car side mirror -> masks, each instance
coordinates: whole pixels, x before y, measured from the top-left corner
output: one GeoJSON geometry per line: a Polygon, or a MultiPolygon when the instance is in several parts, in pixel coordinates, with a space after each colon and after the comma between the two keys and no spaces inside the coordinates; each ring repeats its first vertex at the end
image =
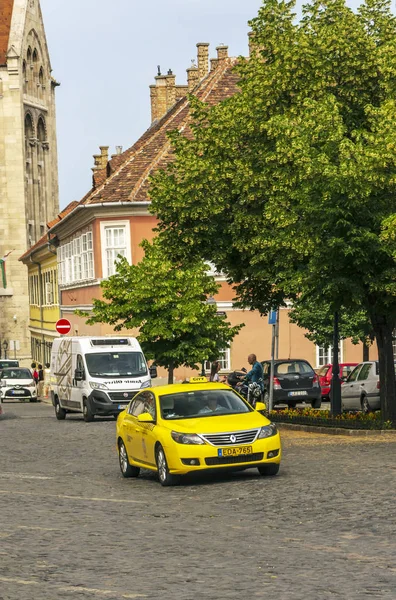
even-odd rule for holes
{"type": "Polygon", "coordinates": [[[152,379],[157,378],[158,374],[157,371],[157,367],[154,365],[152,365],[149,369],[150,376],[152,379]]]}
{"type": "Polygon", "coordinates": [[[343,382],[347,381],[347,376],[343,376],[342,378],[341,376],[341,382],[343,382]]]}
{"type": "Polygon", "coordinates": [[[255,407],[256,411],[261,412],[266,410],[266,404],[262,402],[256,402],[256,403],[255,407]]]}
{"type": "Polygon", "coordinates": [[[138,421],[144,423],[154,423],[154,419],[151,414],[147,413],[143,413],[139,415],[138,414],[137,419],[138,421]]]}
{"type": "Polygon", "coordinates": [[[84,372],[85,371],[81,370],[76,369],[74,375],[74,376],[75,381],[82,381],[85,379],[84,372]]]}

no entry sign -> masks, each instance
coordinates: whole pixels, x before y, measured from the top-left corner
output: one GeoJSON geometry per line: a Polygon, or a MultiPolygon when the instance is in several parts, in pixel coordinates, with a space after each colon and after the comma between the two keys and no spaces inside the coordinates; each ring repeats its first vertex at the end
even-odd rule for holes
{"type": "Polygon", "coordinates": [[[66,319],[59,319],[56,324],[56,330],[59,334],[64,335],[68,334],[70,332],[71,328],[71,323],[66,319]]]}

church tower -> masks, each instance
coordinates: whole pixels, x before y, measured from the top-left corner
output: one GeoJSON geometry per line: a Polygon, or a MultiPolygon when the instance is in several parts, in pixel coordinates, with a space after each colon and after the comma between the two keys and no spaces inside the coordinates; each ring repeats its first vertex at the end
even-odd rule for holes
{"type": "MultiPolygon", "coordinates": [[[[59,211],[55,105],[55,89],[58,85],[51,75],[51,66],[39,0],[0,0],[0,268],[0,342],[1,356],[13,357],[15,352],[8,347],[11,340],[19,342],[18,358],[27,358],[31,355],[28,325],[29,321],[29,294],[37,297],[33,282],[28,283],[26,268],[18,259],[26,250],[37,242],[46,232],[46,223],[54,218],[59,211]]],[[[37,314],[37,326],[40,327],[40,314],[37,314]]]]}

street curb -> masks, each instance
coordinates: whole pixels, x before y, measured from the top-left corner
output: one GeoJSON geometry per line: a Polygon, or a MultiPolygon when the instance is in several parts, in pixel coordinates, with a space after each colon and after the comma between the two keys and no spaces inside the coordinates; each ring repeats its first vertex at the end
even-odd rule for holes
{"type": "Polygon", "coordinates": [[[384,435],[388,435],[392,436],[396,435],[396,430],[357,430],[353,429],[337,428],[314,426],[276,422],[277,427],[287,430],[296,431],[301,431],[309,433],[319,433],[329,435],[334,435],[355,436],[362,437],[384,435]]]}

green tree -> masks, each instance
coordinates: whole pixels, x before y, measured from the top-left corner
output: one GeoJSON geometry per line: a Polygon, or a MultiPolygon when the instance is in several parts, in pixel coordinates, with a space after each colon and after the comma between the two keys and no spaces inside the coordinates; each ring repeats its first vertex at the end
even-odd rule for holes
{"type": "Polygon", "coordinates": [[[228,273],[242,303],[263,313],[289,299],[296,301],[300,295],[312,292],[329,306],[332,312],[359,305],[369,316],[378,346],[383,417],[396,422],[396,397],[392,336],[396,320],[395,259],[381,236],[384,221],[396,213],[396,22],[390,11],[390,3],[382,0],[367,0],[355,13],[341,0],[315,0],[304,7],[301,22],[295,19],[292,2],[267,0],[251,23],[256,50],[248,60],[241,59],[237,68],[240,79],[240,92],[212,109],[192,99],[194,118],[192,140],[177,132],[172,133],[175,161],[164,171],[158,173],[151,184],[152,210],[160,217],[159,232],[173,255],[202,257],[214,262],[218,268],[228,273]]]}
{"type": "MultiPolygon", "coordinates": [[[[299,297],[297,302],[293,306],[289,314],[290,321],[307,330],[306,337],[311,341],[320,346],[328,347],[333,345],[334,341],[334,334],[333,327],[334,317],[330,305],[325,303],[321,298],[313,298],[311,294],[307,296],[299,297]]],[[[365,361],[369,360],[369,348],[373,342],[373,333],[371,324],[367,313],[361,309],[349,310],[341,306],[340,311],[340,317],[339,330],[341,339],[346,339],[350,338],[353,344],[358,344],[360,341],[363,345],[363,353],[362,360],[365,361]]]]}
{"type": "Polygon", "coordinates": [[[197,369],[197,363],[217,359],[221,350],[228,346],[243,325],[231,326],[224,316],[216,314],[216,305],[206,304],[207,298],[216,294],[219,288],[213,277],[207,275],[207,265],[200,260],[186,267],[166,257],[157,239],[151,244],[146,240],[141,244],[146,252],[142,262],[131,266],[124,257],[117,262],[116,273],[101,283],[104,300],[93,299],[93,312],[88,315],[87,324],[106,323],[114,326],[114,330],[139,328],[138,339],[147,358],[154,359],[156,364],[168,369],[169,383],[173,383],[174,369],[182,365],[197,369]]]}

